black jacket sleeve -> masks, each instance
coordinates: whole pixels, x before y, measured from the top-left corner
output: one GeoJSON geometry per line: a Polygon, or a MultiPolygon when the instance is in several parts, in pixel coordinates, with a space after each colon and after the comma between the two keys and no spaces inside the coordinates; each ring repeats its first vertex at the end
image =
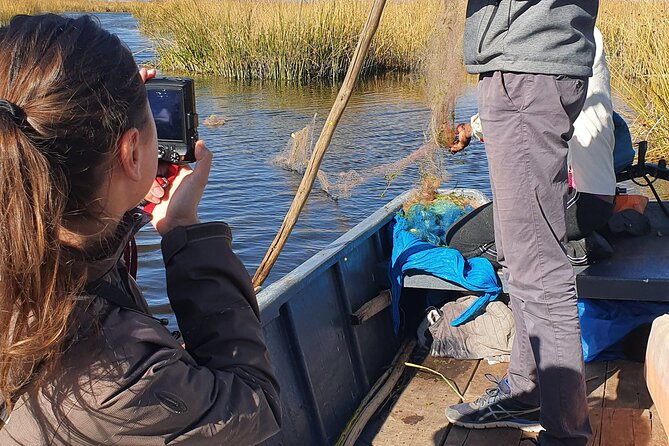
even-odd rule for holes
{"type": "MultiPolygon", "coordinates": [[[[276,432],[280,425],[279,387],[270,364],[260,322],[258,305],[248,273],[231,248],[231,231],[225,223],[215,222],[176,228],[165,235],[162,241],[162,250],[166,268],[168,296],[180,327],[185,343],[185,348],[199,365],[210,370],[232,373],[238,377],[235,381],[252,389],[260,388],[265,397],[260,399],[269,407],[259,408],[258,412],[268,419],[251,421],[265,431],[260,436],[265,438],[276,432]]],[[[229,412],[234,413],[234,405],[247,406],[251,401],[233,401],[229,400],[229,412]]],[[[259,399],[251,392],[234,392],[242,398],[259,399]]],[[[231,390],[223,387],[218,390],[225,393],[231,390]]],[[[243,418],[237,421],[243,423],[243,418]]]]}

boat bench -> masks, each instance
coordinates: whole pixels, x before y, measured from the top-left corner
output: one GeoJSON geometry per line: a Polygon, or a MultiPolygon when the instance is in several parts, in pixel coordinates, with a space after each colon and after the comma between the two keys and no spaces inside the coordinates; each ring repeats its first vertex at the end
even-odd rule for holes
{"type": "MultiPolygon", "coordinates": [[[[611,243],[615,252],[612,258],[592,265],[575,267],[577,293],[580,298],[625,300],[669,302],[669,217],[665,216],[656,202],[650,202],[645,212],[651,222],[651,230],[648,234],[638,237],[623,237],[611,243]]],[[[464,288],[442,279],[430,275],[409,272],[404,279],[404,288],[415,288],[458,291],[467,292],[464,288]]],[[[507,291],[507,284],[502,280],[504,290],[507,291]]]]}

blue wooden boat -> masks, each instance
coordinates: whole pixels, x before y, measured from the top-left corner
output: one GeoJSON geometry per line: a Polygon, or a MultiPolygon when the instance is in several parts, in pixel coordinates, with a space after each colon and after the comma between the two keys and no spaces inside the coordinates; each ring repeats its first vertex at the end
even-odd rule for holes
{"type": "MultiPolygon", "coordinates": [[[[351,315],[390,286],[387,271],[391,251],[390,222],[406,198],[406,193],[391,201],[282,279],[261,291],[258,296],[266,338],[272,360],[280,382],[283,407],[283,428],[279,434],[266,441],[264,445],[297,445],[322,446],[334,444],[361,401],[394,358],[403,340],[394,334],[389,307],[356,326],[351,315]]],[[[669,301],[669,219],[662,215],[656,203],[651,203],[646,212],[652,223],[652,233],[642,237],[622,239],[615,243],[616,254],[608,261],[577,269],[577,286],[580,297],[669,301]]],[[[405,278],[405,287],[459,291],[459,287],[442,280],[417,274],[405,278]]],[[[441,415],[444,407],[434,407],[441,415]]]]}

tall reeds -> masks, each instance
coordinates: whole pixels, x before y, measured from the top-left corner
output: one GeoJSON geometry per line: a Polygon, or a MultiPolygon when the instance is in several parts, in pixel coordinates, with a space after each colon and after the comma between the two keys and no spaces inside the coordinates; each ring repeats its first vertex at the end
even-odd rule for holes
{"type": "MultiPolygon", "coordinates": [[[[259,78],[292,81],[304,81],[312,79],[341,79],[345,73],[371,3],[364,0],[315,0],[311,1],[283,0],[164,0],[152,3],[136,12],[143,31],[155,39],[161,66],[169,69],[194,71],[241,79],[259,78]]],[[[440,0],[390,0],[387,4],[362,74],[392,70],[412,70],[421,64],[422,51],[434,24],[434,17],[439,9],[440,0]]]]}
{"type": "Polygon", "coordinates": [[[148,5],[142,2],[124,1],[88,0],[0,0],[0,24],[4,24],[8,22],[11,17],[18,14],[31,14],[51,12],[57,13],[68,12],[132,12],[141,7],[145,7],[148,5]]]}
{"type": "MultiPolygon", "coordinates": [[[[143,31],[156,41],[159,66],[167,70],[182,70],[239,79],[270,79],[301,82],[316,79],[339,80],[344,75],[371,2],[367,0],[155,0],[147,2],[126,2],[95,0],[0,0],[0,24],[19,13],[79,11],[124,11],[134,13],[143,31]]],[[[635,138],[650,140],[652,157],[669,156],[669,2],[665,0],[601,0],[598,24],[604,36],[614,90],[629,107],[627,115],[635,138]]],[[[389,0],[362,74],[390,71],[413,71],[430,67],[436,52],[447,51],[455,39],[430,44],[430,36],[443,5],[452,8],[462,6],[466,0],[389,0]]],[[[461,54],[449,51],[456,66],[461,54]]]]}
{"type": "Polygon", "coordinates": [[[639,0],[631,2],[624,0],[602,0],[598,25],[603,34],[609,67],[611,71],[613,88],[630,109],[625,114],[631,124],[634,137],[648,140],[650,145],[649,156],[651,160],[669,156],[669,3],[665,0],[639,0]]]}

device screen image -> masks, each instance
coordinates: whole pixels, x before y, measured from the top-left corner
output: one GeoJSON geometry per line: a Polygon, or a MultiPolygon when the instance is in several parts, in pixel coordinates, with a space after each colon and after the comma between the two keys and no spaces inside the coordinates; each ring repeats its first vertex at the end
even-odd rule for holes
{"type": "Polygon", "coordinates": [[[184,141],[184,131],[183,127],[184,123],[182,95],[180,90],[172,89],[147,89],[148,98],[157,130],[157,136],[159,140],[184,141]]]}

